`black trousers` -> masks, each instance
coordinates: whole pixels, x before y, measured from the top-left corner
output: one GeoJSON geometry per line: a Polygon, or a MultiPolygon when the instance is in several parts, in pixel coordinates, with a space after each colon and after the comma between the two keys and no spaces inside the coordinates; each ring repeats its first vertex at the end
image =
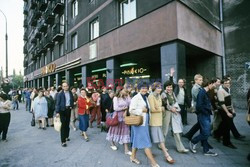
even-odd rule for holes
{"type": "Polygon", "coordinates": [[[185,105],[180,105],[179,103],[179,105],[181,109],[180,113],[181,115],[183,125],[187,125],[187,110],[185,109],[185,105]]]}
{"type": "Polygon", "coordinates": [[[233,123],[233,118],[228,117],[225,111],[223,110],[219,110],[220,116],[221,114],[222,121],[216,133],[216,136],[219,137],[222,135],[223,137],[223,143],[224,145],[228,145],[231,144],[230,137],[230,129],[234,126],[232,125],[233,123]]]}
{"type": "Polygon", "coordinates": [[[8,129],[10,122],[11,117],[10,113],[0,113],[0,136],[2,133],[2,140],[6,140],[8,129]]]}
{"type": "Polygon", "coordinates": [[[61,142],[64,143],[66,142],[66,138],[69,138],[70,127],[69,126],[70,123],[71,109],[69,108],[64,111],[60,111],[60,117],[62,125],[61,126],[61,142]]]}

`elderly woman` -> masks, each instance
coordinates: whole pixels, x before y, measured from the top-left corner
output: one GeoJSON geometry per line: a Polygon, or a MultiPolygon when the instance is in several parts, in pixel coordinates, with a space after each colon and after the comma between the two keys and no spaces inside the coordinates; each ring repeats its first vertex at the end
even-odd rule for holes
{"type": "Polygon", "coordinates": [[[183,131],[183,127],[180,112],[181,110],[177,102],[177,100],[173,92],[173,83],[170,81],[168,81],[164,84],[165,90],[161,95],[161,96],[163,103],[164,108],[165,106],[166,114],[166,119],[163,123],[165,127],[163,132],[165,136],[166,137],[168,130],[169,125],[171,122],[172,129],[174,134],[175,144],[176,142],[177,151],[181,153],[186,153],[190,151],[183,146],[180,135],[183,131]]]}
{"type": "Polygon", "coordinates": [[[146,155],[150,161],[152,167],[159,167],[153,156],[150,148],[152,146],[149,133],[149,127],[148,123],[149,119],[149,115],[150,107],[148,99],[146,95],[148,90],[148,86],[146,83],[142,83],[138,85],[139,91],[131,100],[131,101],[129,109],[130,114],[143,116],[143,124],[140,126],[131,126],[131,131],[132,131],[131,135],[132,147],[132,154],[130,158],[130,161],[136,164],[140,164],[140,160],[136,159],[136,155],[137,149],[144,149],[146,155]]]}
{"type": "Polygon", "coordinates": [[[11,101],[8,100],[8,96],[5,94],[1,93],[0,96],[0,136],[2,133],[2,140],[5,141],[6,141],[8,129],[11,117],[10,111],[11,107],[11,101]]]}
{"type": "Polygon", "coordinates": [[[161,84],[160,82],[156,82],[150,87],[152,88],[152,92],[149,96],[148,98],[150,106],[150,115],[151,113],[150,122],[150,127],[152,142],[155,143],[159,143],[159,144],[167,162],[171,164],[172,164],[175,162],[168,153],[164,143],[165,141],[164,136],[162,130],[162,114],[163,110],[162,105],[162,100],[160,94],[162,90],[161,84]]]}
{"type": "Polygon", "coordinates": [[[130,98],[127,94],[125,89],[118,89],[116,95],[113,100],[113,102],[114,116],[118,115],[118,121],[119,121],[118,125],[114,126],[111,126],[109,129],[106,139],[111,142],[111,146],[110,146],[113,151],[117,150],[117,145],[116,147],[115,143],[123,144],[124,146],[124,150],[126,155],[131,155],[131,151],[129,151],[128,147],[128,143],[130,143],[130,133],[129,126],[125,124],[124,119],[125,111],[127,111],[130,104],[130,98]]]}
{"type": "Polygon", "coordinates": [[[44,96],[44,92],[43,90],[39,90],[38,96],[34,99],[34,110],[35,120],[39,121],[38,122],[38,128],[41,129],[46,130],[45,125],[45,119],[47,118],[48,112],[48,106],[46,98],[44,96]]]}

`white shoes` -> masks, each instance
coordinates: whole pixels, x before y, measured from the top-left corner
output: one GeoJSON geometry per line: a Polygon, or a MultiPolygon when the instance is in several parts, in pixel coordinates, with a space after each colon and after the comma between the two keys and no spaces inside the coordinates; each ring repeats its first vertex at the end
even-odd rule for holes
{"type": "Polygon", "coordinates": [[[118,148],[114,145],[111,145],[110,148],[114,151],[118,150],[116,149],[118,148]]]}
{"type": "Polygon", "coordinates": [[[132,154],[132,152],[131,151],[127,151],[126,153],[125,151],[125,155],[127,155],[131,156],[132,154]]]}

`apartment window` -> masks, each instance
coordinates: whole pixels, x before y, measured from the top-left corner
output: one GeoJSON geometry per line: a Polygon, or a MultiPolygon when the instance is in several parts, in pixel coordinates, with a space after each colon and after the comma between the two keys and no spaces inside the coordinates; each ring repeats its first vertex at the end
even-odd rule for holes
{"type": "Polygon", "coordinates": [[[72,3],[72,18],[75,18],[78,14],[78,0],[74,0],[72,3]]]}
{"type": "Polygon", "coordinates": [[[94,21],[90,23],[90,28],[91,40],[95,39],[95,38],[99,37],[99,23],[98,19],[95,19],[94,21]]]}
{"type": "Polygon", "coordinates": [[[43,67],[42,66],[42,62],[40,57],[39,59],[39,68],[43,67]]]}
{"type": "Polygon", "coordinates": [[[60,33],[64,33],[64,14],[60,16],[60,24],[59,22],[60,26],[60,33]]]}
{"type": "Polygon", "coordinates": [[[120,13],[121,25],[126,23],[136,18],[136,0],[126,0],[120,3],[120,13]]]}
{"type": "Polygon", "coordinates": [[[72,41],[71,42],[72,50],[76,49],[78,44],[77,43],[77,33],[73,34],[75,35],[72,35],[71,39],[72,41]]]}
{"type": "Polygon", "coordinates": [[[59,55],[60,57],[63,56],[64,52],[63,45],[63,43],[60,43],[59,46],[59,55]]]}

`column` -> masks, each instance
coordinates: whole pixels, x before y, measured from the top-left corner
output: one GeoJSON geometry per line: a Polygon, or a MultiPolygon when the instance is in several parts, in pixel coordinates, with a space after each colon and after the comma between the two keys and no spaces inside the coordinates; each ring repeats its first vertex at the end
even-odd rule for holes
{"type": "Polygon", "coordinates": [[[48,88],[50,88],[52,86],[51,81],[51,76],[48,76],[48,88]]]}
{"type": "Polygon", "coordinates": [[[87,76],[88,78],[87,71],[87,67],[86,66],[82,66],[81,70],[82,74],[82,83],[83,87],[87,87],[87,76]]]}
{"type": "Polygon", "coordinates": [[[60,73],[57,73],[56,76],[56,87],[57,87],[62,84],[62,77],[60,73]]]}
{"type": "Polygon", "coordinates": [[[179,42],[172,42],[174,43],[166,44],[161,46],[161,75],[162,83],[166,82],[169,78],[170,74],[170,69],[173,67],[175,69],[174,80],[176,83],[178,78],[185,78],[186,76],[186,59],[185,46],[179,42]]]}
{"type": "Polygon", "coordinates": [[[69,85],[70,87],[73,86],[74,86],[74,74],[73,76],[71,70],[65,70],[65,73],[66,81],[69,85]]]}
{"type": "Polygon", "coordinates": [[[41,82],[42,88],[45,88],[45,78],[43,76],[42,80],[42,84],[41,82]]]}
{"type": "Polygon", "coordinates": [[[123,82],[124,81],[120,80],[120,65],[118,61],[114,58],[113,58],[106,60],[106,66],[107,70],[106,72],[107,76],[106,81],[106,86],[111,85],[109,84],[113,84],[115,86],[119,85],[122,86],[123,82]]]}
{"type": "Polygon", "coordinates": [[[39,89],[40,85],[39,81],[39,77],[37,80],[37,89],[39,89]]]}

